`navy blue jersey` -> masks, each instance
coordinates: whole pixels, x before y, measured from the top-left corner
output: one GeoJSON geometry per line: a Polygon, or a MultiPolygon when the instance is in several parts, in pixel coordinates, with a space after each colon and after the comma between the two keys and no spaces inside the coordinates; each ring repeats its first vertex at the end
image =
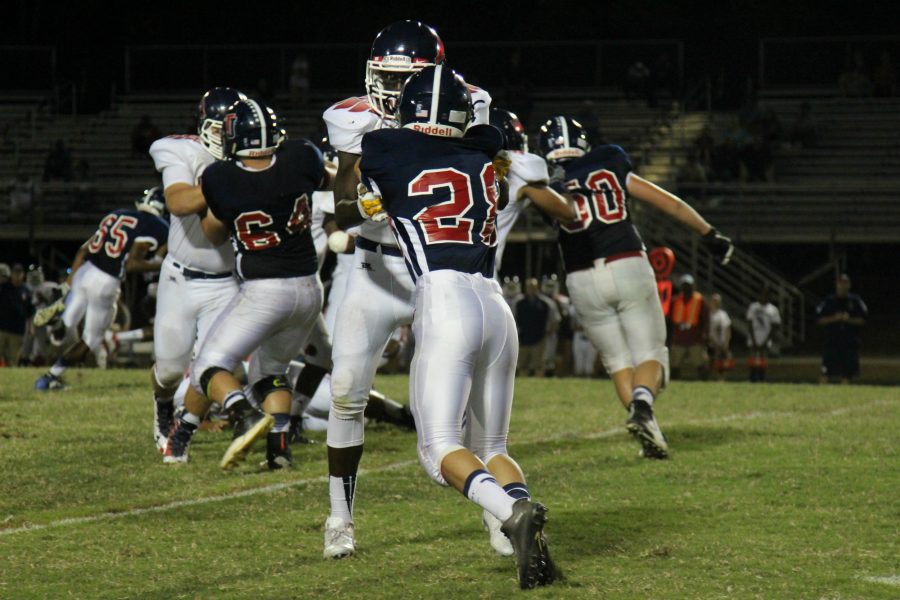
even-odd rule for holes
{"type": "Polygon", "coordinates": [[[209,165],[202,177],[202,191],[210,210],[229,230],[235,250],[237,273],[244,279],[284,278],[311,275],[317,272],[317,258],[310,230],[311,199],[313,192],[322,187],[325,175],[323,158],[318,149],[306,140],[285,141],[277,151],[272,165],[260,171],[249,170],[236,161],[222,161],[209,165]]]}
{"type": "Polygon", "coordinates": [[[495,224],[499,191],[491,159],[503,147],[502,133],[491,125],[471,127],[463,138],[448,138],[432,136],[409,129],[381,129],[366,134],[363,139],[360,169],[366,186],[380,193],[394,233],[403,252],[413,279],[427,272],[447,269],[493,277],[496,242],[495,224]]]}
{"type": "Polygon", "coordinates": [[[149,213],[132,209],[117,209],[106,215],[101,221],[96,232],[87,243],[88,253],[86,259],[111,276],[122,279],[125,275],[125,262],[134,242],[144,242],[150,244],[148,255],[167,243],[169,225],[161,218],[149,213]]]}
{"type": "Polygon", "coordinates": [[[564,179],[552,185],[558,192],[568,194],[572,199],[580,218],[573,224],[560,225],[558,239],[567,272],[590,267],[595,259],[601,258],[624,252],[644,250],[644,246],[639,234],[628,216],[626,185],[627,177],[633,169],[631,162],[622,148],[614,145],[597,146],[584,156],[563,162],[564,179]]]}

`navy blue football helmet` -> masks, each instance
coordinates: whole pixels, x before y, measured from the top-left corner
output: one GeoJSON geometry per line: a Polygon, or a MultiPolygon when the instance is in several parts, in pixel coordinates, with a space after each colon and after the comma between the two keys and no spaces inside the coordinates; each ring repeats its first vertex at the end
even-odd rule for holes
{"type": "Polygon", "coordinates": [[[523,125],[515,113],[498,108],[492,107],[490,110],[490,124],[498,128],[503,132],[506,144],[504,149],[512,151],[528,152],[528,139],[523,125]]]}
{"type": "Polygon", "coordinates": [[[140,211],[146,212],[154,215],[158,217],[163,217],[166,211],[166,205],[163,190],[161,186],[157,186],[144,190],[142,197],[135,201],[135,208],[140,211]]]}
{"type": "Polygon", "coordinates": [[[538,152],[550,163],[554,163],[580,157],[590,151],[591,146],[585,128],[577,121],[567,116],[556,116],[551,118],[540,128],[538,146],[538,152]]]}
{"type": "Polygon", "coordinates": [[[247,98],[242,92],[230,87],[215,87],[205,93],[201,99],[198,106],[197,129],[200,141],[217,160],[223,159],[223,153],[221,143],[221,130],[224,117],[229,107],[238,101],[247,98]]]}
{"type": "Polygon", "coordinates": [[[279,126],[277,116],[271,108],[261,101],[247,98],[238,101],[228,108],[223,120],[222,141],[224,158],[231,160],[237,157],[258,158],[273,155],[284,139],[284,130],[279,126]]]}
{"type": "Polygon", "coordinates": [[[403,83],[412,73],[425,67],[441,64],[444,60],[444,44],[434,29],[418,21],[405,20],[396,22],[384,28],[375,38],[366,67],[365,83],[370,106],[384,119],[394,119],[398,100],[403,83]]]}
{"type": "Polygon", "coordinates": [[[397,110],[401,126],[432,135],[447,137],[462,137],[473,118],[473,113],[471,97],[465,81],[455,71],[442,64],[435,66],[427,67],[411,75],[403,86],[397,110]],[[436,103],[433,98],[436,92],[438,97],[436,103]]]}

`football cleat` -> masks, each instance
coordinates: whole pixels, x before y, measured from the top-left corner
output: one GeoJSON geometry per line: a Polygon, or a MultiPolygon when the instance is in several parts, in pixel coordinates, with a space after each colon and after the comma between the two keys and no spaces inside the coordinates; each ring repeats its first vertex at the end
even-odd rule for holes
{"type": "Polygon", "coordinates": [[[292,454],[289,442],[289,434],[286,432],[269,432],[267,435],[267,445],[266,460],[262,462],[260,466],[272,470],[278,470],[292,467],[292,454]]]}
{"type": "Polygon", "coordinates": [[[191,436],[184,440],[178,435],[176,429],[168,438],[163,454],[163,462],[166,464],[183,464],[188,462],[189,458],[189,451],[191,436]]]}
{"type": "Polygon", "coordinates": [[[67,389],[61,377],[55,376],[48,372],[38,378],[34,386],[36,390],[45,391],[57,391],[67,389]]]}
{"type": "Polygon", "coordinates": [[[494,551],[501,556],[510,556],[514,555],[514,550],[511,543],[507,537],[501,530],[502,523],[486,509],[483,513],[482,523],[485,529],[490,535],[490,544],[494,551]]]}
{"type": "Polygon", "coordinates": [[[303,419],[302,415],[291,416],[290,432],[288,436],[288,443],[292,445],[295,444],[316,444],[315,440],[310,439],[303,434],[303,419]]]}
{"type": "Polygon", "coordinates": [[[626,422],[626,427],[630,434],[641,443],[641,457],[657,459],[665,459],[669,457],[667,441],[655,420],[651,405],[641,400],[634,400],[630,407],[630,415],[626,422]]]}
{"type": "Polygon", "coordinates": [[[220,468],[225,469],[230,469],[242,462],[256,441],[267,434],[274,425],[274,418],[268,414],[254,410],[244,415],[243,419],[246,423],[246,431],[234,439],[220,461],[220,468]]]}
{"type": "Polygon", "coordinates": [[[154,415],[153,434],[156,445],[160,453],[165,453],[166,448],[169,435],[173,432],[175,420],[174,417],[174,402],[160,402],[154,401],[154,415]]]}
{"type": "Polygon", "coordinates": [[[324,546],[323,557],[326,559],[338,559],[348,557],[355,553],[355,548],[354,527],[352,523],[347,523],[339,517],[329,517],[325,523],[324,546]]]}
{"type": "Polygon", "coordinates": [[[508,537],[516,556],[518,581],[521,589],[528,589],[551,584],[559,577],[559,573],[549,554],[549,547],[542,530],[547,520],[547,509],[541,504],[520,498],[513,506],[513,514],[501,525],[501,531],[508,537]]]}
{"type": "Polygon", "coordinates": [[[42,327],[50,323],[60,314],[65,311],[65,297],[62,297],[54,302],[38,310],[35,314],[32,320],[35,327],[42,327]]]}

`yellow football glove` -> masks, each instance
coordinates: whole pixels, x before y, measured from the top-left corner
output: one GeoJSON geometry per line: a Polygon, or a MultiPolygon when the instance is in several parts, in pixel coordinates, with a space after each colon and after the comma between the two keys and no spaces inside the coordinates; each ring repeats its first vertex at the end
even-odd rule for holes
{"type": "Polygon", "coordinates": [[[502,150],[496,154],[492,161],[495,173],[499,181],[503,181],[506,177],[511,167],[511,159],[508,151],[502,150]]]}
{"type": "Polygon", "coordinates": [[[372,221],[379,222],[385,220],[387,216],[381,201],[381,197],[368,190],[364,185],[360,184],[357,189],[358,193],[357,205],[361,216],[365,219],[371,219],[372,221]]]}

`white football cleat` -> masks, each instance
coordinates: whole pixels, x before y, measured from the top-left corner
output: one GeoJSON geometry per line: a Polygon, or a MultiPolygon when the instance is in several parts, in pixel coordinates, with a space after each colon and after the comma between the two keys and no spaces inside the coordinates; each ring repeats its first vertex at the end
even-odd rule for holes
{"type": "Polygon", "coordinates": [[[515,553],[509,538],[500,530],[502,522],[489,512],[486,509],[483,513],[482,521],[484,528],[490,533],[490,542],[491,546],[496,553],[501,556],[511,556],[515,553]]]}
{"type": "Polygon", "coordinates": [[[324,546],[323,558],[328,559],[338,559],[350,556],[355,553],[355,547],[354,528],[352,523],[346,523],[341,517],[329,517],[325,523],[324,546]]]}

